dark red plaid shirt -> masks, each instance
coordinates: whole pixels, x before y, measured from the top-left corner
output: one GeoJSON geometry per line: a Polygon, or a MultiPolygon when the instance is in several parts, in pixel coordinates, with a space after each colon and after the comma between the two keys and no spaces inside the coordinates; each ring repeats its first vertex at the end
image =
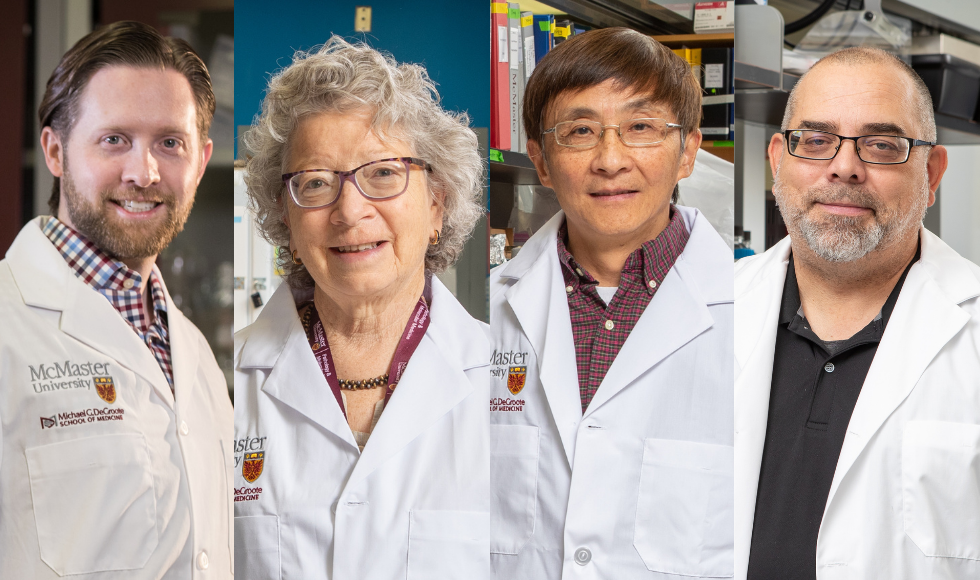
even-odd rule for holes
{"type": "Polygon", "coordinates": [[[163,283],[155,270],[150,273],[150,290],[155,314],[153,323],[149,323],[143,307],[142,291],[143,287],[140,274],[128,268],[122,262],[115,260],[82,235],[54,217],[49,217],[43,228],[44,234],[48,237],[78,278],[106,297],[151,351],[173,390],[173,371],[169,337],[167,308],[163,283]]]}
{"type": "Polygon", "coordinates": [[[567,229],[564,223],[558,233],[557,247],[565,283],[575,347],[581,401],[584,412],[629,335],[669,271],[685,247],[690,235],[680,214],[672,206],[670,223],[655,239],[645,242],[627,258],[621,276],[619,288],[607,306],[595,290],[599,283],[578,263],[566,248],[567,229]]]}

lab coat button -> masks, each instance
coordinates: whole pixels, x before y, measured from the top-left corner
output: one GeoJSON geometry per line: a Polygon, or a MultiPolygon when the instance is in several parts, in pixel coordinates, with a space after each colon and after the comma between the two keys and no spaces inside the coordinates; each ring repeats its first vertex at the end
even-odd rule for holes
{"type": "Polygon", "coordinates": [[[180,427],[180,431],[184,436],[188,435],[189,431],[189,427],[185,421],[181,421],[180,427]]]}
{"type": "Polygon", "coordinates": [[[209,559],[207,554],[205,551],[201,551],[198,556],[197,560],[197,564],[198,568],[202,570],[206,570],[209,566],[209,559]]]}
{"type": "Polygon", "coordinates": [[[584,566],[589,563],[592,557],[591,551],[587,548],[581,547],[576,550],[574,554],[574,559],[576,564],[584,566]]]}
{"type": "Polygon", "coordinates": [[[824,369],[826,372],[831,373],[835,370],[835,366],[833,363],[829,362],[825,364],[824,369]]]}

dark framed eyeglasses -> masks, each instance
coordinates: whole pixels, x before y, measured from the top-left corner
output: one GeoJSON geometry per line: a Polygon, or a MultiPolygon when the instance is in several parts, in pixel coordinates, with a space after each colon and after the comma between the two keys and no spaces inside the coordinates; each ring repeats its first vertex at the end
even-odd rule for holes
{"type": "Polygon", "coordinates": [[[350,180],[358,191],[367,199],[376,200],[390,199],[399,196],[407,190],[410,176],[410,166],[415,165],[431,173],[432,168],[426,161],[412,157],[398,157],[371,161],[349,171],[342,171],[326,169],[309,169],[283,174],[282,179],[296,205],[303,208],[312,209],[330,206],[338,200],[345,181],[350,180]]]}
{"type": "Polygon", "coordinates": [[[871,164],[901,164],[907,162],[912,147],[921,146],[934,146],[936,143],[896,135],[868,135],[853,137],[847,137],[823,131],[807,130],[788,130],[783,132],[790,155],[800,158],[815,160],[829,160],[836,156],[844,140],[854,140],[857,155],[863,162],[871,164]]]}
{"type": "Polygon", "coordinates": [[[560,122],[550,129],[543,131],[543,134],[554,133],[557,143],[565,147],[587,149],[595,146],[600,142],[606,128],[616,128],[621,141],[626,145],[632,147],[642,147],[655,145],[664,141],[669,130],[673,128],[679,128],[683,126],[658,118],[638,118],[625,121],[618,125],[603,125],[596,121],[586,120],[568,121],[560,122]]]}

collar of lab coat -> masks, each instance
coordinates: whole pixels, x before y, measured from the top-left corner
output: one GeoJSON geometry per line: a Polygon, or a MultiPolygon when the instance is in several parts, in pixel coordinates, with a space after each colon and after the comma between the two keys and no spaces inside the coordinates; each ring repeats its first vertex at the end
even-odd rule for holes
{"type": "MultiPolygon", "coordinates": [[[[691,235],[687,244],[627,339],[585,412],[585,418],[593,413],[639,377],[679,348],[712,326],[714,321],[707,306],[733,302],[731,271],[732,253],[704,217],[696,209],[677,206],[691,235]]],[[[501,267],[500,278],[509,281],[505,295],[537,357],[541,382],[560,433],[568,462],[572,464],[577,426],[583,416],[578,388],[568,388],[578,383],[574,344],[566,294],[557,251],[556,237],[564,218],[563,212],[559,212],[529,239],[515,259],[501,267]]]]}
{"type": "MultiPolygon", "coordinates": [[[[909,272],[851,417],[828,498],[827,510],[832,509],[833,500],[841,482],[879,428],[912,391],[927,366],[939,352],[965,325],[971,316],[959,307],[962,302],[980,296],[980,268],[964,259],[928,230],[920,228],[921,257],[909,272]]],[[[736,267],[735,296],[735,350],[736,364],[735,403],[736,479],[735,484],[736,578],[746,578],[757,488],[765,439],[779,308],[791,244],[788,236],[764,254],[739,261],[736,267]]]]}
{"type": "MultiPolygon", "coordinates": [[[[60,330],[109,357],[138,374],[152,385],[163,401],[173,408],[174,398],[167,380],[150,350],[105,297],[75,276],[64,259],[42,231],[43,216],[34,219],[24,226],[5,256],[23,300],[28,306],[61,312],[60,330]]],[[[175,385],[180,385],[180,389],[191,389],[199,357],[196,345],[184,344],[190,323],[179,313],[165,287],[175,385]]]]}
{"type": "MultiPolygon", "coordinates": [[[[373,432],[347,484],[364,478],[473,392],[475,387],[464,374],[465,370],[488,365],[490,346],[484,326],[471,317],[438,278],[433,277],[430,324],[373,432]]],[[[263,392],[287,405],[327,430],[357,450],[356,442],[339,406],[333,396],[311,351],[296,309],[296,300],[286,284],[282,284],[270,299],[254,324],[239,333],[238,340],[243,342],[238,367],[242,369],[272,369],[261,388],[263,392]]]]}

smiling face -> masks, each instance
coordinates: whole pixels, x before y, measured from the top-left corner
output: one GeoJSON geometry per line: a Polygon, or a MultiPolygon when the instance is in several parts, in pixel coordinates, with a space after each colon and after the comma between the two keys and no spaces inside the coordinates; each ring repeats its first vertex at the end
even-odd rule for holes
{"type": "MultiPolygon", "coordinates": [[[[945,150],[941,147],[913,147],[906,163],[897,165],[866,164],[857,157],[854,141],[843,141],[833,160],[810,160],[789,156],[783,136],[775,135],[770,143],[769,154],[775,173],[773,192],[793,241],[802,240],[818,257],[830,262],[850,262],[901,243],[913,243],[927,206],[931,205],[945,166],[945,150]]],[[[859,64],[825,63],[810,72],[803,81],[792,119],[788,121],[787,129],[815,129],[846,136],[884,134],[926,139],[914,112],[919,110],[911,83],[903,71],[890,64],[859,64]]]]}
{"type": "MultiPolygon", "coordinates": [[[[682,152],[680,129],[668,129],[666,141],[649,147],[628,147],[620,139],[615,127],[608,127],[598,145],[590,149],[576,149],[558,145],[553,134],[544,134],[541,143],[529,141],[528,150],[543,185],[554,189],[566,217],[570,242],[594,245],[614,244],[635,247],[655,237],[668,224],[670,199],[677,181],[690,175],[700,140],[699,132],[688,135],[682,152]]],[[[590,120],[606,125],[617,125],[633,118],[661,118],[676,124],[676,117],[666,104],[654,103],[630,90],[621,89],[612,79],[580,91],[560,93],[545,109],[544,127],[550,128],[563,121],[590,120]]]]}
{"type": "MultiPolygon", "coordinates": [[[[286,220],[290,230],[290,247],[303,262],[319,289],[338,302],[352,297],[356,300],[395,294],[416,284],[420,287],[424,274],[424,258],[434,230],[442,230],[442,204],[430,194],[425,170],[410,164],[408,189],[400,196],[383,200],[366,199],[356,188],[351,180],[346,180],[337,202],[327,208],[307,209],[297,207],[284,188],[284,203],[288,203],[286,220]]],[[[415,156],[413,149],[396,135],[382,141],[371,129],[372,110],[361,109],[346,113],[325,112],[301,119],[290,137],[283,173],[310,169],[349,170],[378,159],[415,156]]]]}
{"type": "Polygon", "coordinates": [[[109,254],[119,259],[155,257],[181,231],[192,207],[197,187],[211,153],[210,139],[203,143],[199,131],[193,92],[187,79],[177,71],[115,66],[109,66],[94,73],[79,99],[77,116],[66,143],[48,126],[42,134],[42,145],[51,174],[61,178],[62,200],[57,217],[83,234],[109,254]]]}

